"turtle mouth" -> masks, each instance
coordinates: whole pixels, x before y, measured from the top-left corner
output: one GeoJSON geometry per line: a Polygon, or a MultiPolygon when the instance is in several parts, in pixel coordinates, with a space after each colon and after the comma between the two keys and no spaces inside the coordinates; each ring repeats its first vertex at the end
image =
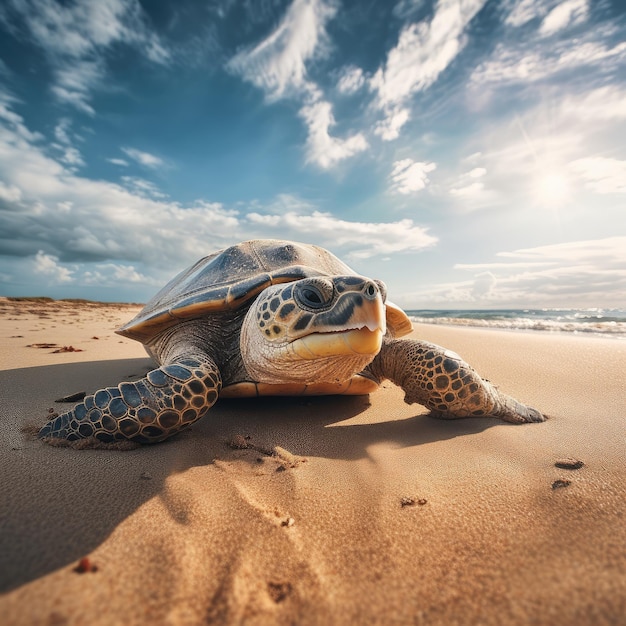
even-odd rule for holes
{"type": "Polygon", "coordinates": [[[290,348],[300,359],[309,360],[328,357],[346,356],[373,357],[379,352],[382,344],[382,339],[386,331],[386,324],[385,309],[381,299],[377,299],[355,310],[351,310],[351,319],[343,324],[329,325],[323,330],[309,333],[296,339],[290,344],[290,348]]]}
{"type": "Polygon", "coordinates": [[[294,341],[290,345],[291,349],[301,358],[306,360],[343,355],[376,355],[381,348],[384,331],[380,326],[371,329],[367,326],[353,328],[327,332],[318,332],[309,334],[294,341]]]}

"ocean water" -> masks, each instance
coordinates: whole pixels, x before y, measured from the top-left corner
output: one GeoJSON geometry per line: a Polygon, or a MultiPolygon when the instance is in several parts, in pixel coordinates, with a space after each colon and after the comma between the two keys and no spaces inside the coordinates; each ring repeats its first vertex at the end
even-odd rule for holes
{"type": "Polygon", "coordinates": [[[570,333],[588,336],[597,336],[626,339],[626,310],[616,309],[506,309],[502,310],[406,310],[412,321],[419,323],[440,324],[469,327],[490,328],[496,329],[570,333]]]}

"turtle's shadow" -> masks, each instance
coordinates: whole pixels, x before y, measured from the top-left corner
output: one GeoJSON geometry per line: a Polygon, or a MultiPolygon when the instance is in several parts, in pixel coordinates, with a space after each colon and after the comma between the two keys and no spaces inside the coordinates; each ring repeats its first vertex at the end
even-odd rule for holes
{"type": "MultiPolygon", "coordinates": [[[[402,448],[477,433],[497,422],[486,419],[443,421],[429,418],[422,407],[405,405],[395,397],[388,407],[395,412],[389,421],[380,421],[381,405],[375,399],[372,407],[367,397],[340,397],[266,398],[222,401],[188,431],[163,443],[126,452],[103,450],[82,451],[48,446],[23,434],[20,429],[27,424],[43,424],[49,406],[61,410],[69,405],[53,405],[54,398],[81,390],[91,393],[101,387],[140,377],[152,366],[146,358],[27,368],[0,372],[0,418],[4,423],[0,433],[0,470],[3,480],[3,528],[0,534],[0,553],[4,557],[0,573],[0,592],[5,592],[74,562],[94,550],[128,517],[148,500],[163,493],[168,476],[196,467],[210,464],[216,459],[230,459],[235,452],[226,444],[236,433],[250,438],[251,443],[264,448],[282,447],[295,455],[353,460],[368,457],[368,447],[385,441],[402,448]],[[359,423],[342,424],[358,415],[359,423]]],[[[391,390],[381,390],[381,394],[396,393],[391,390]]]]}
{"type": "MultiPolygon", "coordinates": [[[[479,432],[499,422],[488,419],[450,420],[433,419],[426,408],[416,405],[408,406],[396,398],[390,403],[393,410],[389,419],[381,420],[386,410],[377,402],[371,403],[367,396],[321,396],[317,397],[269,397],[222,401],[202,420],[194,426],[194,437],[208,438],[213,437],[226,442],[236,433],[247,437],[251,444],[270,449],[278,445],[297,455],[345,460],[355,460],[368,457],[368,447],[384,442],[399,448],[411,447],[479,432]],[[358,424],[354,419],[359,416],[358,424]]],[[[376,393],[390,393],[384,389],[376,393]]]]}

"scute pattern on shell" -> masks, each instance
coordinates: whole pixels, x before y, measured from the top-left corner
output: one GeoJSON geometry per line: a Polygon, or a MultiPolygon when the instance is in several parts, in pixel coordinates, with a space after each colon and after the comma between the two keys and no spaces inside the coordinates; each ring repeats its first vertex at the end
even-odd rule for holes
{"type": "Polygon", "coordinates": [[[354,271],[329,251],[314,245],[278,240],[255,240],[241,243],[219,251],[202,259],[176,276],[148,302],[142,311],[132,320],[117,331],[120,334],[146,343],[154,336],[182,319],[198,318],[208,313],[229,309],[236,309],[244,305],[268,286],[317,276],[332,275],[356,275],[354,271]]]}

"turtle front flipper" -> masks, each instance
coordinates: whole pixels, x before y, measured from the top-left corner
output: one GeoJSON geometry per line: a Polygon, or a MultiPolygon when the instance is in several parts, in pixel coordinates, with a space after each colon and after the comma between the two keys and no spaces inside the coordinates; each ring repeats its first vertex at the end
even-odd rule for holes
{"type": "Polygon", "coordinates": [[[176,360],[151,371],[143,378],[135,382],[122,382],[116,387],[108,387],[88,396],[71,410],[48,422],[38,433],[39,438],[59,438],[71,441],[91,437],[106,443],[122,440],[130,440],[140,443],[155,443],[165,440],[201,418],[216,401],[221,387],[221,376],[216,364],[206,356],[194,356],[176,360]]]}
{"type": "Polygon", "coordinates": [[[391,340],[385,340],[380,352],[367,370],[380,380],[389,379],[405,391],[405,402],[422,404],[431,409],[433,416],[448,419],[471,417],[495,417],[511,423],[543,422],[546,418],[542,413],[501,392],[488,381],[481,378],[477,372],[454,352],[433,344],[411,340],[391,340]]]}

